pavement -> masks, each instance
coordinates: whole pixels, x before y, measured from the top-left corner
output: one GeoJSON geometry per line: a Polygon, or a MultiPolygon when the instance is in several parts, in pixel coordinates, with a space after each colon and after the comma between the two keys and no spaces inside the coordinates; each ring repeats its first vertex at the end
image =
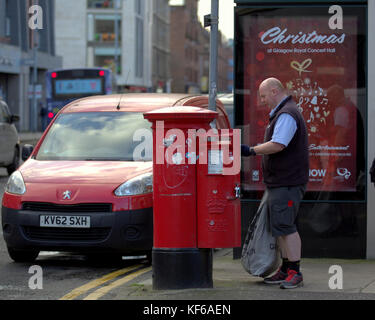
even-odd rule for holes
{"type": "Polygon", "coordinates": [[[301,259],[301,269],[304,279],[304,286],[296,289],[280,289],[278,285],[265,285],[262,278],[252,276],[245,271],[240,260],[234,260],[232,249],[222,249],[214,253],[213,268],[213,288],[207,289],[159,290],[152,290],[152,276],[150,272],[147,277],[135,279],[132,284],[121,287],[116,293],[104,299],[129,300],[288,300],[292,299],[305,300],[375,300],[375,260],[314,259],[301,259]]]}

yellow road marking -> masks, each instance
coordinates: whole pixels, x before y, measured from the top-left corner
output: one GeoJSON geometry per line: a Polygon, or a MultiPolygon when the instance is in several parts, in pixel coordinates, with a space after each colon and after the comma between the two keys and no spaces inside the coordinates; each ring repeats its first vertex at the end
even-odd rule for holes
{"type": "Polygon", "coordinates": [[[96,300],[103,296],[113,289],[126,283],[132,280],[138,276],[143,274],[153,269],[151,268],[153,267],[148,267],[135,272],[120,279],[115,281],[108,285],[100,288],[95,291],[83,299],[86,300],[96,300]]]}
{"type": "Polygon", "coordinates": [[[127,268],[121,269],[106,275],[98,279],[92,281],[88,283],[73,290],[58,300],[72,300],[88,291],[105,283],[117,277],[126,273],[134,270],[137,269],[143,265],[136,265],[127,268]]]}

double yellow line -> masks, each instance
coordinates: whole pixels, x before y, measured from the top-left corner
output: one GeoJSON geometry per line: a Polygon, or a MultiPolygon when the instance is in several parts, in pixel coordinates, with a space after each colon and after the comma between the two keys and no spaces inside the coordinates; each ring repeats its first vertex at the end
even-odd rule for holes
{"type": "Polygon", "coordinates": [[[98,279],[92,281],[88,283],[73,290],[58,300],[73,300],[78,297],[82,295],[95,288],[100,287],[96,290],[87,296],[82,300],[96,300],[100,298],[106,294],[113,289],[122,285],[147,272],[151,271],[152,267],[141,268],[144,266],[139,264],[122,269],[116,271],[108,274],[98,279]],[[124,274],[127,274],[125,277],[119,279],[105,286],[101,287],[101,286],[110,281],[124,274]],[[134,270],[138,271],[133,272],[134,270]],[[131,271],[132,273],[128,274],[131,271]]]}

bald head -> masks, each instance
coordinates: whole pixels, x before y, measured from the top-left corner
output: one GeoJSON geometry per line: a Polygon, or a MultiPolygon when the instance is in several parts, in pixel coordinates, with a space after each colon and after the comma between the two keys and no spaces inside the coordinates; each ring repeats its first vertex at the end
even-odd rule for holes
{"type": "Polygon", "coordinates": [[[263,87],[267,89],[267,90],[271,90],[274,89],[278,91],[279,92],[285,93],[285,89],[281,81],[276,78],[268,78],[261,83],[260,88],[263,87]]]}
{"type": "Polygon", "coordinates": [[[275,78],[268,78],[262,82],[259,88],[259,95],[260,93],[261,102],[266,105],[272,109],[278,105],[286,96],[286,91],[281,81],[275,78]]]}

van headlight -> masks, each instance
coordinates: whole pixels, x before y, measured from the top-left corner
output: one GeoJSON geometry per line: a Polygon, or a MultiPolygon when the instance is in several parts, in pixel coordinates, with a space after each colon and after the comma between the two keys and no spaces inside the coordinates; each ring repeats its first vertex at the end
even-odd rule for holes
{"type": "Polygon", "coordinates": [[[20,172],[19,171],[15,171],[9,178],[5,189],[6,192],[19,195],[23,195],[26,191],[26,187],[22,176],[20,172]]]}
{"type": "Polygon", "coordinates": [[[148,193],[152,193],[153,189],[153,176],[152,172],[144,174],[143,174],[129,180],[118,187],[114,192],[116,196],[128,196],[144,194],[148,193]]]}

